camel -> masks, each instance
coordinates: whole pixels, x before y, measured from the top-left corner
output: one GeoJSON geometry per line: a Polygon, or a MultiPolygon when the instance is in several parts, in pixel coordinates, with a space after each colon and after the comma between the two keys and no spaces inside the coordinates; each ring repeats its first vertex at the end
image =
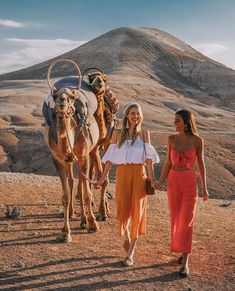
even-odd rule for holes
{"type": "MultiPolygon", "coordinates": [[[[97,98],[98,105],[96,110],[94,116],[97,122],[99,129],[99,140],[90,153],[91,160],[90,177],[91,180],[93,176],[95,171],[98,178],[101,176],[103,169],[100,157],[100,153],[101,149],[106,150],[110,143],[111,137],[113,130],[117,124],[115,114],[119,108],[119,104],[117,100],[114,96],[110,89],[107,85],[107,78],[105,74],[100,70],[96,68],[90,68],[98,70],[98,71],[88,74],[89,83],[91,87],[97,98]]],[[[106,191],[109,181],[107,177],[104,182],[101,188],[99,211],[98,210],[97,220],[106,220],[109,213],[109,209],[106,195],[106,191]]],[[[84,77],[86,71],[91,69],[87,69],[83,74],[84,77]]]]}
{"type": "Polygon", "coordinates": [[[48,70],[47,79],[48,84],[51,89],[50,99],[48,104],[43,107],[44,114],[46,109],[53,114],[53,118],[48,118],[52,121],[50,125],[46,124],[45,129],[45,141],[51,152],[53,160],[61,181],[63,193],[62,199],[62,203],[64,207],[64,224],[61,233],[57,239],[62,242],[69,242],[72,240],[69,220],[74,214],[74,181],[73,164],[75,160],[79,170],[78,192],[81,208],[81,221],[80,228],[87,228],[89,232],[98,231],[98,226],[92,208],[92,204],[93,196],[90,188],[89,171],[89,155],[98,143],[99,137],[99,129],[94,114],[97,108],[97,99],[94,93],[90,92],[89,96],[86,95],[87,91],[81,89],[81,73],[77,64],[70,60],[63,59],[55,61],[51,64],[48,70]],[[75,89],[64,85],[69,79],[62,79],[62,88],[58,88],[59,81],[52,86],[50,79],[50,74],[51,70],[54,65],[63,62],[67,62],[75,65],[79,76],[74,79],[78,82],[75,89]],[[85,212],[84,201],[87,206],[87,216],[85,212]],[[56,134],[53,137],[53,128],[56,134]],[[48,106],[54,102],[53,107],[48,106]]]}

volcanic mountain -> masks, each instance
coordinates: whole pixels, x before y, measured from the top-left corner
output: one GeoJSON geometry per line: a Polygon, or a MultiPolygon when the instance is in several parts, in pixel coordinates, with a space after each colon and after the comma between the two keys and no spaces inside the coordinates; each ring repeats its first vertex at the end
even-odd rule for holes
{"type": "MultiPolygon", "coordinates": [[[[160,153],[162,164],[166,154],[166,139],[168,134],[174,132],[173,122],[175,110],[179,108],[187,108],[195,113],[200,133],[204,138],[206,147],[205,153],[209,179],[208,183],[213,196],[220,197],[232,197],[234,189],[235,160],[234,156],[235,148],[235,132],[234,128],[235,120],[235,71],[203,55],[181,40],[161,30],[152,28],[118,28],[102,35],[77,48],[55,58],[30,67],[0,76],[0,128],[1,132],[0,139],[0,170],[38,173],[42,174],[55,173],[54,169],[42,140],[41,115],[41,108],[44,97],[48,94],[49,90],[45,80],[50,63],[55,60],[64,58],[71,59],[77,63],[82,71],[91,67],[96,67],[102,70],[107,74],[109,84],[120,101],[121,109],[117,117],[121,117],[122,108],[128,100],[138,101],[142,107],[144,114],[144,124],[152,133],[152,141],[160,153]],[[33,154],[30,159],[27,150],[31,149],[33,154]]],[[[65,76],[74,75],[74,68],[68,64],[57,64],[52,71],[52,78],[65,76]]],[[[160,171],[161,165],[157,170],[158,175],[160,171]]]]}
{"type": "MultiPolygon", "coordinates": [[[[98,67],[108,74],[127,74],[134,75],[145,78],[150,78],[157,82],[184,94],[190,97],[193,93],[197,94],[204,93],[216,99],[214,101],[217,105],[223,102],[231,107],[231,102],[235,101],[235,71],[224,66],[212,60],[193,49],[193,48],[177,38],[165,32],[158,29],[148,28],[118,28],[100,36],[79,47],[64,54],[56,58],[25,69],[10,73],[5,74],[0,76],[0,80],[25,79],[45,79],[48,67],[51,62],[58,58],[66,58],[74,60],[79,66],[82,71],[90,67],[98,67]]],[[[54,76],[60,76],[72,74],[71,66],[66,64],[54,69],[54,76]]]]}

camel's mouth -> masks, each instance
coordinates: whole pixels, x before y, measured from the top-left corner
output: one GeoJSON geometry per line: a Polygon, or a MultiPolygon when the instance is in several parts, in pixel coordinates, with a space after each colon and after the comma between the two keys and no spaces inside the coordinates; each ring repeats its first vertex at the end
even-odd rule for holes
{"type": "Polygon", "coordinates": [[[56,111],[60,112],[64,112],[62,113],[67,112],[68,108],[68,106],[61,105],[57,105],[59,106],[56,106],[56,111]]]}
{"type": "Polygon", "coordinates": [[[96,85],[98,86],[93,86],[93,90],[95,94],[99,93],[103,93],[105,91],[105,87],[101,85],[102,86],[96,85]]]}

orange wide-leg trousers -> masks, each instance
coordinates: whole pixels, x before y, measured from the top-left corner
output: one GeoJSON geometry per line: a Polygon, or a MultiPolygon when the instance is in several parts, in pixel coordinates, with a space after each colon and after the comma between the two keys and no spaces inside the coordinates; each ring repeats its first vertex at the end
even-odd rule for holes
{"type": "Polygon", "coordinates": [[[147,200],[145,187],[146,179],[144,165],[140,164],[129,164],[127,165],[118,165],[116,171],[116,202],[117,216],[119,224],[119,229],[120,235],[123,235],[126,230],[129,223],[130,223],[130,238],[133,240],[137,239],[139,235],[146,233],[146,218],[147,200]]]}
{"type": "Polygon", "coordinates": [[[195,171],[191,170],[183,171],[178,171],[170,170],[168,177],[167,185],[168,199],[168,203],[170,212],[171,224],[171,251],[179,253],[190,253],[192,248],[193,222],[197,201],[198,193],[198,189],[197,184],[196,175],[195,171]]]}

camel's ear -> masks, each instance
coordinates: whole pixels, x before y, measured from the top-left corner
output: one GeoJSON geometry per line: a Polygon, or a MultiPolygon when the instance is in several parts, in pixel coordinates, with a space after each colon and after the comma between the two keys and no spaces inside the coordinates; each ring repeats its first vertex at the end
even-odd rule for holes
{"type": "Polygon", "coordinates": [[[56,93],[57,93],[58,90],[54,87],[53,88],[51,91],[51,95],[53,96],[54,99],[56,93]]]}
{"type": "Polygon", "coordinates": [[[78,90],[72,90],[72,95],[70,99],[73,99],[74,100],[79,98],[77,91],[78,90]]]}
{"type": "Polygon", "coordinates": [[[103,81],[106,82],[107,82],[107,76],[104,74],[102,74],[103,81]]]}
{"type": "Polygon", "coordinates": [[[93,83],[92,82],[95,76],[93,74],[89,73],[88,76],[89,83],[93,83]]]}

